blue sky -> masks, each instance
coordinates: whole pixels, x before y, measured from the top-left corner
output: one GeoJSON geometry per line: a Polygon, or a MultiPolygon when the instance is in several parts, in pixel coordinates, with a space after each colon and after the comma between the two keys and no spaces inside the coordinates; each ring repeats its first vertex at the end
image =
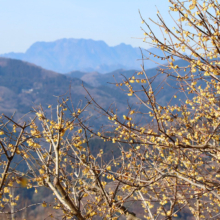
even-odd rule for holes
{"type": "Polygon", "coordinates": [[[168,0],[83,0],[0,0],[0,54],[8,52],[25,52],[31,44],[37,41],[52,41],[63,38],[81,38],[99,40],[105,41],[108,45],[113,46],[123,43],[130,44],[136,47],[141,46],[148,47],[147,44],[143,45],[142,40],[137,38],[143,38],[143,32],[139,29],[142,26],[140,17],[138,13],[139,8],[145,19],[151,18],[157,20],[156,16],[157,10],[155,6],[157,6],[166,21],[171,22],[168,12],[169,6],[168,0]]]}

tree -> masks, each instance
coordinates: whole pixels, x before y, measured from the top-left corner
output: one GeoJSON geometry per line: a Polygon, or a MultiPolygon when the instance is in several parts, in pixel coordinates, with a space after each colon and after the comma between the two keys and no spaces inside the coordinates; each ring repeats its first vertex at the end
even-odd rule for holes
{"type": "Polygon", "coordinates": [[[144,68],[132,77],[116,84],[127,91],[128,96],[135,96],[138,102],[136,106],[128,106],[128,113],[121,118],[117,113],[117,109],[105,110],[88,94],[90,98],[88,105],[92,105],[108,118],[112,128],[108,132],[103,128],[97,131],[87,124],[88,120],[82,116],[87,107],[75,110],[68,105],[68,100],[62,100],[56,110],[56,116],[50,117],[43,109],[35,110],[36,118],[32,119],[28,125],[22,125],[9,118],[1,124],[5,134],[11,134],[12,124],[19,130],[20,134],[13,139],[9,136],[1,139],[2,151],[5,155],[6,163],[3,163],[4,170],[1,187],[3,195],[11,185],[4,180],[10,181],[11,175],[8,171],[8,162],[7,152],[12,150],[12,155],[16,153],[26,162],[28,170],[25,176],[28,180],[28,184],[48,187],[55,196],[54,208],[62,210],[64,217],[72,219],[94,219],[100,217],[104,219],[117,219],[122,215],[131,220],[140,218],[153,219],[172,219],[176,217],[187,219],[219,219],[220,195],[220,151],[219,142],[220,108],[219,104],[220,84],[219,56],[220,52],[220,34],[219,30],[220,8],[218,1],[210,0],[203,1],[191,0],[187,1],[170,0],[171,6],[170,11],[180,14],[173,31],[166,23],[158,11],[159,22],[151,21],[161,29],[163,40],[156,36],[147,22],[142,18],[143,23],[149,30],[144,32],[145,36],[144,41],[165,52],[161,59],[167,59],[167,65],[157,67],[159,74],[149,77],[144,68]],[[94,137],[112,142],[120,150],[120,154],[113,154],[109,160],[104,160],[104,153],[102,149],[95,155],[90,145],[94,137]],[[158,93],[163,92],[166,83],[171,84],[175,88],[172,101],[167,104],[162,100],[158,100],[158,93]],[[177,95],[181,100],[174,101],[177,95]],[[161,84],[154,83],[158,79],[161,84]]]}

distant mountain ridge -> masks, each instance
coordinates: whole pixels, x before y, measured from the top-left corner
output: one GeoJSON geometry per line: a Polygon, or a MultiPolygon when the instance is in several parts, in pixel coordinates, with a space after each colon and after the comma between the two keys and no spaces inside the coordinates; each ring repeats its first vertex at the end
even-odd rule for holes
{"type": "MultiPolygon", "coordinates": [[[[105,73],[113,71],[119,69],[123,69],[127,70],[132,69],[140,69],[141,61],[142,56],[139,48],[134,48],[130,45],[122,44],[112,47],[108,46],[104,41],[96,41],[89,39],[70,39],[63,39],[57,40],[53,42],[37,42],[30,46],[30,48],[24,53],[15,53],[13,52],[0,55],[2,57],[16,59],[29,62],[40,66],[46,69],[61,73],[67,73],[73,71],[83,71],[88,72],[97,71],[101,73],[105,73]]],[[[161,56],[163,56],[163,52],[158,49],[154,48],[150,48],[149,51],[154,54],[161,56]]],[[[158,65],[150,61],[145,61],[145,68],[153,68],[158,65]]],[[[151,59],[161,63],[166,62],[151,55],[151,59]]]]}

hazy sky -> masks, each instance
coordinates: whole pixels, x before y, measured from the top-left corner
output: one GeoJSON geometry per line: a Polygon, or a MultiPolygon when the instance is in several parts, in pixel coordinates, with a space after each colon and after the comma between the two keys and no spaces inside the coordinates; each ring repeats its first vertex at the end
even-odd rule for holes
{"type": "Polygon", "coordinates": [[[0,0],[0,54],[8,52],[25,52],[31,44],[37,41],[52,41],[63,38],[81,38],[99,40],[104,40],[108,45],[113,46],[123,43],[130,44],[133,46],[143,46],[142,40],[138,39],[143,37],[143,33],[140,29],[141,25],[143,27],[138,11],[140,9],[141,13],[145,19],[152,18],[157,21],[156,14],[157,12],[156,5],[167,21],[171,22],[168,12],[169,6],[168,0],[0,0]]]}

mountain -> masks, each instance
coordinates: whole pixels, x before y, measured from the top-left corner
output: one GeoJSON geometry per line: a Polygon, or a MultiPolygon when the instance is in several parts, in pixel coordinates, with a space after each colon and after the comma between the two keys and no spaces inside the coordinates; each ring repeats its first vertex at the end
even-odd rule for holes
{"type": "MultiPolygon", "coordinates": [[[[145,70],[145,73],[152,83],[152,87],[155,92],[156,90],[157,96],[157,101],[162,105],[166,105],[172,99],[171,104],[175,104],[179,103],[179,99],[183,101],[183,100],[187,99],[186,98],[185,94],[178,91],[179,85],[178,81],[174,78],[170,77],[166,79],[165,74],[159,74],[155,79],[155,75],[160,72],[158,67],[145,70]],[[174,94],[178,95],[178,100],[172,98],[174,94]]],[[[77,78],[82,80],[90,85],[94,87],[98,87],[99,88],[103,86],[108,87],[113,89],[118,88],[115,84],[120,83],[129,79],[135,75],[136,78],[137,79],[145,78],[144,74],[138,76],[134,74],[138,71],[134,70],[124,70],[120,69],[109,73],[103,74],[98,73],[100,72],[92,72],[86,73],[88,72],[73,71],[64,75],[73,78],[77,78]]],[[[189,62],[180,59],[174,62],[174,63],[180,67],[187,67],[189,62]]],[[[133,90],[142,90],[141,85],[136,83],[132,84],[133,90]]],[[[139,94],[142,99],[146,99],[145,93],[141,92],[139,94]]],[[[179,73],[181,75],[185,75],[185,73],[182,69],[179,73]]],[[[166,70],[171,73],[176,74],[173,70],[166,70]]],[[[119,94],[122,90],[118,90],[119,94]]],[[[189,69],[190,68],[186,68],[188,72],[189,69]]],[[[143,84],[147,88],[146,84],[143,84]]],[[[122,89],[126,89],[123,86],[122,89]]],[[[143,110],[144,112],[147,110],[143,110]]]]}
{"type": "MultiPolygon", "coordinates": [[[[113,71],[119,69],[126,69],[124,70],[133,69],[140,69],[140,65],[142,64],[141,59],[142,57],[140,48],[134,48],[131,46],[123,43],[119,45],[112,47],[108,46],[104,41],[96,41],[89,39],[62,39],[52,42],[37,42],[30,46],[30,48],[24,53],[13,53],[13,52],[0,55],[2,57],[3,57],[21,60],[36,64],[46,69],[61,73],[65,73],[78,70],[88,72],[97,71],[101,73],[105,73],[113,71]]],[[[162,51],[158,49],[154,48],[150,48],[148,51],[159,56],[164,56],[162,51]]],[[[154,62],[147,60],[145,62],[145,68],[152,68],[157,66],[154,62]]],[[[157,62],[165,62],[153,55],[149,58],[157,62]]],[[[147,52],[143,50],[143,54],[145,55],[144,59],[149,57],[147,52]]]]}
{"type": "MultiPolygon", "coordinates": [[[[3,113],[9,116],[11,116],[15,111],[18,118],[31,111],[33,106],[35,107],[40,105],[48,111],[48,105],[56,106],[58,97],[70,97],[71,101],[70,106],[72,105],[76,108],[85,104],[86,104],[89,97],[86,91],[82,86],[82,83],[94,99],[100,106],[111,111],[112,108],[117,109],[117,114],[121,117],[128,112],[128,105],[134,109],[136,109],[146,115],[145,122],[143,119],[141,123],[146,123],[149,119],[147,114],[148,110],[144,105],[140,105],[140,102],[134,96],[130,97],[127,96],[128,88],[124,86],[115,86],[116,82],[119,83],[132,77],[137,71],[133,70],[119,70],[105,74],[101,74],[97,72],[86,73],[86,72],[75,71],[68,74],[61,74],[47,70],[33,64],[23,61],[6,58],[0,58],[0,114],[3,113]]],[[[183,102],[186,97],[184,93],[177,94],[178,99],[172,99],[173,95],[177,92],[177,82],[170,77],[166,79],[165,74],[162,74],[155,78],[153,77],[158,73],[158,68],[146,69],[146,73],[152,83],[153,90],[157,92],[157,102],[164,106],[172,100],[170,104],[175,104],[179,102],[179,99],[183,102]],[[161,86],[164,88],[160,90],[161,86]]],[[[91,107],[87,107],[86,116],[91,115],[90,124],[97,128],[106,123],[106,120],[91,107]]],[[[137,84],[132,84],[133,88],[144,102],[146,101],[146,97],[141,86],[144,86],[147,91],[148,89],[147,84],[137,84]]],[[[174,63],[180,66],[185,66],[188,64],[185,61],[179,60],[174,63]]],[[[139,79],[144,78],[144,75],[138,75],[139,79]]],[[[141,113],[139,117],[143,117],[141,113]]]]}
{"type": "MultiPolygon", "coordinates": [[[[47,109],[48,105],[56,106],[57,104],[58,96],[65,97],[70,97],[74,107],[74,109],[87,103],[86,96],[88,97],[88,94],[82,86],[82,82],[85,87],[95,99],[99,103],[105,108],[107,109],[111,103],[119,102],[119,112],[126,111],[127,95],[125,94],[117,88],[111,88],[107,86],[93,87],[80,79],[51,71],[46,70],[33,64],[17,60],[5,58],[0,58],[0,114],[3,113],[9,116],[11,116],[15,111],[18,118],[32,110],[33,105],[35,107],[41,105],[43,109],[47,109]]],[[[88,108],[87,111],[88,114],[97,115],[92,109],[88,108]]],[[[91,121],[94,125],[101,121],[102,119],[91,121]]]]}

